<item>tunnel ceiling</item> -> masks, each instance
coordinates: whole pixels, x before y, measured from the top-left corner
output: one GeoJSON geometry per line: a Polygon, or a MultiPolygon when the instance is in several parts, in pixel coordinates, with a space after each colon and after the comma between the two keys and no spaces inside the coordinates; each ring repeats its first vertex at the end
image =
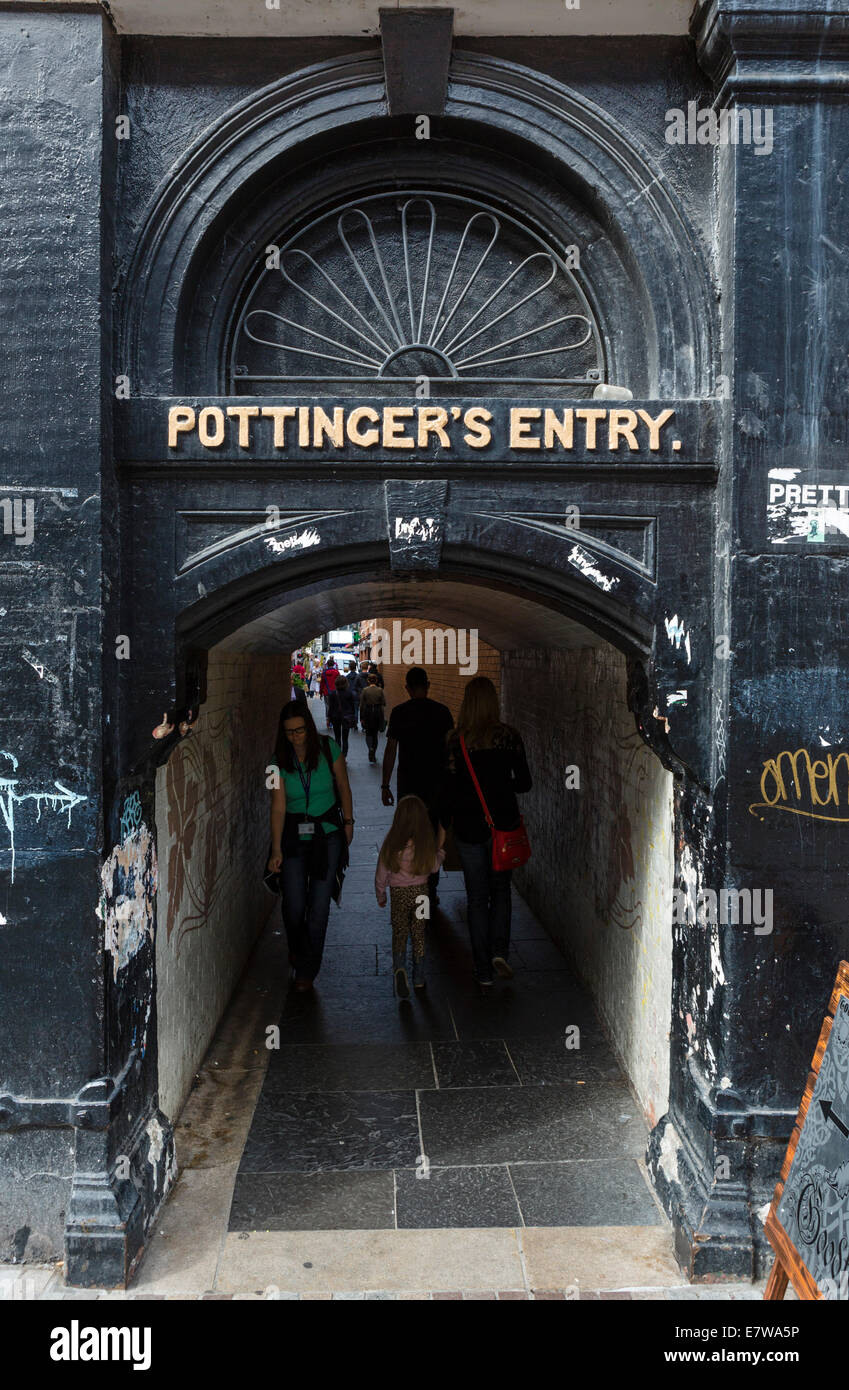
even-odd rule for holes
{"type": "Polygon", "coordinates": [[[213,649],[218,650],[265,653],[287,652],[319,634],[373,617],[393,617],[435,621],[439,625],[478,629],[480,640],[500,650],[534,646],[569,648],[600,646],[604,640],[586,627],[541,604],[513,594],[508,598],[502,591],[470,583],[434,580],[386,580],[349,583],[292,600],[237,629],[213,649]]]}

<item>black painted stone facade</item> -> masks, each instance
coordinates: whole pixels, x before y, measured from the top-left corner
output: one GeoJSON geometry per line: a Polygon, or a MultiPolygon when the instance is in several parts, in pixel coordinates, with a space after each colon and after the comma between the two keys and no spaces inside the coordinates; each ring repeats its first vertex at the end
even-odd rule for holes
{"type": "MultiPolygon", "coordinates": [[[[675,774],[679,886],[773,889],[774,933],[720,927],[718,969],[709,931],[675,927],[671,1110],[652,1136],[651,1162],[687,1268],[698,1275],[747,1274],[761,1259],[757,1212],[774,1183],[838,960],[849,953],[844,907],[845,827],[793,793],[755,813],[764,765],[784,751],[841,749],[846,539],[832,528],[822,541],[779,544],[768,535],[768,470],[809,469],[804,481],[841,479],[846,441],[846,180],[849,140],[845,85],[849,22],[834,3],[704,1],[689,40],[468,41],[455,45],[444,114],[433,116],[430,141],[416,141],[411,118],[388,114],[379,45],[361,40],[285,42],[119,40],[98,16],[74,12],[0,11],[0,37],[13,77],[3,99],[9,165],[0,264],[7,349],[1,428],[6,493],[35,504],[32,546],[2,535],[3,808],[15,808],[14,838],[1,846],[0,1257],[30,1259],[66,1250],[73,1282],[121,1281],[173,1176],[170,1134],[156,1107],[156,1013],[152,931],[128,943],[115,920],[113,900],[143,875],[156,765],[169,751],[149,738],[162,713],[203,699],[203,649],[239,625],[315,589],[421,571],[534,598],[597,629],[630,656],[633,713],[645,738],[675,774]],[[168,450],[168,406],[226,398],[225,350],[259,254],[285,230],[348,200],[413,183],[498,203],[554,245],[583,246],[581,276],[604,337],[608,381],[633,387],[636,408],[676,407],[687,427],[676,455],[465,456],[443,451],[280,457],[267,450],[168,450]],[[711,103],[772,109],[775,150],[666,144],[666,111],[711,103]],[[270,556],[261,520],[270,501],[282,506],[282,532],[308,514],[321,532],[321,551],[270,556]],[[587,546],[610,588],[576,564],[564,509],[578,505],[608,548],[587,546]],[[421,511],[421,478],[434,529],[425,542],[399,546],[391,521],[421,511]],[[691,637],[689,664],[665,630],[676,614],[691,637]],[[686,1015],[714,1057],[711,1068],[691,1050],[686,1015]],[[631,540],[641,517],[652,540],[637,562],[631,540]],[[714,1160],[726,1154],[733,1179],[714,1183],[714,1160]],[[116,139],[116,114],[129,115],[129,139],[116,139]],[[130,660],[114,656],[122,633],[130,638],[130,660]],[[34,1189],[26,1173],[56,1174],[34,1189]]],[[[280,394],[306,402],[342,400],[316,381],[280,394]]],[[[539,392],[540,406],[588,405],[539,392]]],[[[414,406],[417,398],[386,387],[387,401],[414,406]]],[[[478,391],[473,399],[497,410],[511,403],[478,391]]]]}

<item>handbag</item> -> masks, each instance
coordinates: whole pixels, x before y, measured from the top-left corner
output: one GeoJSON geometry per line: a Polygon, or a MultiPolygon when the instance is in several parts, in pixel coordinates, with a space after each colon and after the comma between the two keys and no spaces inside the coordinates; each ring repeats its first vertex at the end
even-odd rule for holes
{"type": "Polygon", "coordinates": [[[492,836],[492,868],[496,871],[503,871],[517,868],[526,863],[531,856],[531,848],[523,820],[520,815],[519,826],[512,830],[500,830],[496,828],[490,814],[469,756],[463,736],[460,735],[460,746],[470,775],[476,790],[488,826],[492,836]]]}

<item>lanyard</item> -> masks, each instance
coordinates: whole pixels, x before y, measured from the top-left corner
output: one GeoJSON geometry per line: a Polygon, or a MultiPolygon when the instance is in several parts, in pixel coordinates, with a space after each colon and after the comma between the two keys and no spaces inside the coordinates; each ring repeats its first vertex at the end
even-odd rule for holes
{"type": "Polygon", "coordinates": [[[308,813],[308,805],[311,780],[311,771],[305,779],[299,759],[294,754],[294,759],[296,764],[296,768],[305,794],[305,813],[308,813]]]}

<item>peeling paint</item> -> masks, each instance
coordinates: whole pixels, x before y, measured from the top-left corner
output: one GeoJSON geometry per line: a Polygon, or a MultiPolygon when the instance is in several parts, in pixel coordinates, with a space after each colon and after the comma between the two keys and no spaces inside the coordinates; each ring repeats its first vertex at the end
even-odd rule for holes
{"type": "Polygon", "coordinates": [[[156,854],[152,835],[146,826],[142,824],[111,851],[102,868],[101,875],[102,891],[96,914],[104,924],[104,945],[113,960],[113,979],[117,980],[118,972],[130,962],[146,939],[153,940],[154,910],[158,880],[156,854]]]}
{"type": "Polygon", "coordinates": [[[176,1154],[172,1143],[166,1143],[166,1135],[157,1117],[152,1115],[147,1124],[146,1129],[148,1141],[147,1161],[154,1171],[154,1182],[164,1154],[166,1160],[164,1168],[156,1189],[163,1195],[169,1191],[177,1175],[176,1154]]]}
{"type": "Polygon", "coordinates": [[[154,1116],[148,1122],[146,1129],[149,1141],[147,1160],[152,1166],[158,1165],[164,1150],[164,1133],[158,1119],[154,1116]]]}
{"type": "Polygon", "coordinates": [[[666,1126],[660,1146],[658,1165],[670,1182],[679,1182],[678,1155],[681,1148],[681,1144],[671,1124],[666,1126]]]}

